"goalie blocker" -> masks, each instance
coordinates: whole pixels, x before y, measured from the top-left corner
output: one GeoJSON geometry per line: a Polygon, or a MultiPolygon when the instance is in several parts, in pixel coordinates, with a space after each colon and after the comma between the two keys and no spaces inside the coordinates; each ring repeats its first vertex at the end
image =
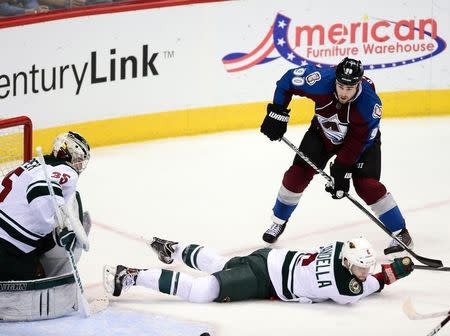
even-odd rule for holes
{"type": "Polygon", "coordinates": [[[77,286],[73,274],[70,273],[62,275],[43,279],[22,281],[0,281],[0,320],[9,321],[26,321],[51,319],[67,315],[77,311],[79,304],[77,294],[77,286]]]}

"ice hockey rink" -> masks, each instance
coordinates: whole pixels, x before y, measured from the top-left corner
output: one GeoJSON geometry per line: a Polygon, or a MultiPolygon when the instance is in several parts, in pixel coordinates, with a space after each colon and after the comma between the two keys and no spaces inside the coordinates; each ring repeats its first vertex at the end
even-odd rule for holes
{"type": "MultiPolygon", "coordinates": [[[[175,138],[93,149],[89,165],[80,178],[79,189],[83,197],[85,207],[92,215],[93,225],[90,237],[91,250],[82,256],[79,267],[87,296],[91,299],[102,295],[102,266],[120,264],[142,268],[163,266],[147,247],[143,240],[154,236],[210,246],[227,255],[243,255],[265,246],[261,236],[270,223],[271,210],[284,172],[289,166],[294,156],[293,151],[282,142],[270,142],[257,129],[199,136],[175,138]]],[[[340,306],[331,302],[312,304],[289,303],[278,301],[252,301],[229,303],[193,304],[143,288],[134,287],[120,297],[111,299],[107,309],[88,318],[77,315],[47,321],[0,324],[0,335],[16,336],[79,335],[161,335],[199,336],[206,331],[211,335],[345,335],[351,334],[372,335],[427,335],[443,318],[410,321],[402,311],[402,302],[410,296],[418,312],[426,313],[450,310],[450,272],[415,270],[410,276],[386,287],[380,294],[375,294],[353,305],[340,306]]],[[[450,193],[449,170],[450,117],[415,119],[387,119],[382,121],[382,180],[399,204],[414,240],[416,254],[442,260],[445,266],[450,266],[450,193]]],[[[284,234],[274,246],[299,249],[318,246],[327,242],[365,235],[376,248],[379,263],[386,262],[381,252],[391,239],[364,214],[347,200],[333,200],[324,190],[324,179],[317,175],[306,191],[284,234]]],[[[297,145],[308,126],[291,126],[285,136],[297,145]]],[[[199,273],[184,266],[171,264],[168,269],[184,270],[195,276],[199,273]]],[[[450,335],[450,325],[446,325],[437,335],[450,335]]]]}

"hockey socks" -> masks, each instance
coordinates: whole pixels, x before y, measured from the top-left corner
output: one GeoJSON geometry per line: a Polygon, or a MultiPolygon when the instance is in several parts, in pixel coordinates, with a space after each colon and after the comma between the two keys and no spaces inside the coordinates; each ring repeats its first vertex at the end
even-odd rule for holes
{"type": "Polygon", "coordinates": [[[182,255],[182,259],[184,263],[188,266],[197,270],[201,270],[200,269],[198,265],[198,260],[197,260],[199,253],[203,248],[203,246],[193,244],[189,245],[184,249],[183,250],[182,255]]]}
{"type": "MultiPolygon", "coordinates": [[[[215,276],[210,275],[198,278],[194,278],[187,274],[175,271],[162,269],[149,269],[140,271],[136,279],[136,285],[145,287],[170,295],[177,296],[187,301],[200,303],[213,301],[219,296],[220,286],[218,281],[215,276]]],[[[172,255],[173,259],[184,262],[188,266],[197,270],[206,272],[210,274],[222,270],[229,258],[221,256],[211,249],[195,244],[188,244],[178,243],[174,246],[174,250],[172,255]]]]}
{"type": "Polygon", "coordinates": [[[150,269],[139,272],[136,281],[136,285],[145,287],[170,295],[177,296],[185,300],[192,302],[201,303],[212,302],[218,297],[220,290],[219,282],[215,277],[210,275],[205,277],[198,278],[194,278],[184,273],[162,269],[150,269]]]}
{"type": "Polygon", "coordinates": [[[188,301],[191,289],[192,283],[192,278],[188,275],[173,271],[162,269],[149,269],[144,271],[139,272],[136,281],[136,285],[145,287],[167,294],[171,295],[178,296],[188,301]]]}
{"type": "Polygon", "coordinates": [[[202,246],[194,244],[186,245],[179,244],[175,252],[174,257],[175,259],[183,261],[186,265],[197,270],[205,272],[209,274],[222,270],[225,264],[229,259],[218,254],[213,250],[209,248],[202,246]]]}
{"type": "Polygon", "coordinates": [[[377,217],[381,220],[387,229],[391,232],[396,232],[401,230],[405,228],[405,221],[398,206],[390,193],[388,193],[375,203],[370,206],[373,211],[377,217]]]}
{"type": "Polygon", "coordinates": [[[296,208],[301,197],[302,197],[302,193],[295,193],[290,191],[281,184],[277,197],[275,204],[273,208],[273,217],[274,223],[278,224],[282,224],[286,223],[296,208]]]}

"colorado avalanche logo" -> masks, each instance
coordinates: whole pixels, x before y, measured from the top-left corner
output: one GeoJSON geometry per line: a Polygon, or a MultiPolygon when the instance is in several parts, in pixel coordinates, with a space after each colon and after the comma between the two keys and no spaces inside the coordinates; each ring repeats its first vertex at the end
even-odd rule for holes
{"type": "MultiPolygon", "coordinates": [[[[256,65],[259,65],[271,62],[281,57],[290,62],[298,66],[304,66],[310,64],[320,67],[333,67],[335,64],[320,63],[302,56],[296,53],[289,43],[288,36],[288,29],[292,19],[282,14],[277,14],[274,23],[267,33],[263,40],[255,49],[248,53],[231,53],[223,57],[222,61],[227,72],[236,72],[249,69],[256,65]],[[276,52],[278,55],[270,55],[276,52]]],[[[420,34],[429,36],[436,44],[435,49],[424,55],[412,58],[390,62],[364,65],[364,69],[370,70],[377,69],[382,69],[401,66],[419,62],[435,56],[445,50],[446,44],[442,38],[431,32],[426,31],[422,28],[412,27],[407,26],[412,32],[416,31],[420,34]]],[[[404,26],[404,19],[398,22],[386,20],[383,21],[389,24],[400,26],[404,26]]]]}
{"type": "Polygon", "coordinates": [[[318,114],[315,114],[316,117],[325,135],[332,143],[337,145],[342,143],[345,136],[348,130],[348,124],[340,122],[339,118],[336,114],[328,118],[326,118],[318,114]]]}
{"type": "Polygon", "coordinates": [[[372,114],[373,118],[381,118],[382,114],[382,109],[380,105],[379,104],[375,104],[373,109],[373,113],[372,114]]]}

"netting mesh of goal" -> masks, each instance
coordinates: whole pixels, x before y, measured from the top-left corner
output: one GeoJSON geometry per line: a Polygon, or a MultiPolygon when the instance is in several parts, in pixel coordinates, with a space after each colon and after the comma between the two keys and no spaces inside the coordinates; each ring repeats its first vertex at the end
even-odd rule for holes
{"type": "Polygon", "coordinates": [[[23,163],[24,157],[23,158],[24,148],[24,126],[22,125],[20,126],[16,126],[4,128],[0,128],[0,176],[4,176],[10,171],[17,166],[23,163]]]}

